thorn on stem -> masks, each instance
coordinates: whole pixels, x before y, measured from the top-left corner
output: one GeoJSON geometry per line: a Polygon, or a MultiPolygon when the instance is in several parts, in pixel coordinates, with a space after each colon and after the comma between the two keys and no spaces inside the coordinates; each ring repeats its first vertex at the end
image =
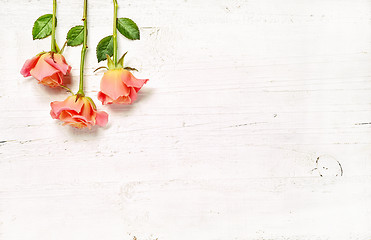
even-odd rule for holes
{"type": "Polygon", "coordinates": [[[54,58],[55,51],[54,53],[52,50],[51,55],[51,59],[52,59],[55,64],[56,62],[54,58]]]}

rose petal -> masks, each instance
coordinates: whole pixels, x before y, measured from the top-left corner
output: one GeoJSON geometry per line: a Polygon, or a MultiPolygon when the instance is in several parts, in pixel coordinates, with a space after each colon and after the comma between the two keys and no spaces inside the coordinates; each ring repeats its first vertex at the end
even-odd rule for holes
{"type": "Polygon", "coordinates": [[[127,97],[123,96],[121,97],[120,97],[113,102],[113,103],[118,104],[131,104],[132,102],[131,98],[128,96],[127,97]]]}
{"type": "Polygon", "coordinates": [[[31,68],[30,74],[35,78],[40,81],[45,78],[48,77],[52,76],[54,74],[59,72],[59,70],[53,67],[44,60],[47,54],[42,55],[39,60],[32,70],[31,68]]]}
{"type": "Polygon", "coordinates": [[[51,105],[52,109],[50,113],[53,119],[58,119],[64,122],[64,125],[69,125],[76,128],[83,128],[88,127],[89,129],[96,124],[102,126],[106,126],[108,119],[108,114],[104,112],[97,112],[93,106],[90,98],[85,97],[81,97],[76,101],[77,96],[70,96],[65,100],[61,102],[52,102],[51,105]]]}
{"type": "Polygon", "coordinates": [[[75,114],[77,113],[75,111],[71,111],[65,110],[61,112],[58,118],[59,119],[64,122],[74,122],[73,118],[71,117],[75,114]]]}
{"type": "Polygon", "coordinates": [[[133,76],[129,71],[123,69],[122,80],[128,87],[134,87],[139,89],[143,88],[141,87],[150,79],[138,79],[133,76]]]}
{"type": "Polygon", "coordinates": [[[20,73],[25,77],[31,76],[30,72],[32,68],[34,68],[40,57],[40,55],[36,56],[31,59],[26,60],[26,61],[23,66],[20,73]]]}
{"type": "Polygon", "coordinates": [[[49,64],[56,69],[57,69],[63,73],[63,75],[65,75],[71,71],[71,66],[70,66],[67,64],[65,59],[63,55],[59,54],[55,54],[53,55],[54,61],[51,56],[52,55],[47,55],[49,56],[45,57],[45,61],[49,64]]]}
{"type": "Polygon", "coordinates": [[[113,100],[108,96],[102,92],[100,92],[102,91],[98,92],[98,96],[97,96],[99,101],[101,101],[103,105],[110,104],[114,103],[113,102],[113,100]]]}
{"type": "Polygon", "coordinates": [[[54,119],[58,119],[57,115],[54,113],[53,108],[50,112],[51,117],[54,119]]]}
{"type": "Polygon", "coordinates": [[[103,127],[107,124],[108,120],[108,114],[106,112],[102,111],[97,111],[96,114],[96,124],[102,127],[103,127]]]}
{"type": "Polygon", "coordinates": [[[122,81],[122,75],[121,77],[122,72],[121,69],[115,70],[117,69],[113,70],[108,70],[104,75],[101,81],[100,87],[101,91],[102,92],[107,95],[114,100],[115,100],[121,96],[128,96],[130,92],[128,88],[122,81]]]}
{"type": "Polygon", "coordinates": [[[90,125],[86,123],[82,122],[78,122],[80,121],[76,122],[69,122],[64,124],[64,125],[68,125],[73,127],[76,128],[80,129],[82,128],[89,127],[87,128],[91,129],[90,125]]]}
{"type": "Polygon", "coordinates": [[[131,103],[135,101],[137,98],[137,90],[135,88],[131,87],[130,95],[129,96],[131,100],[131,103]]]}
{"type": "Polygon", "coordinates": [[[51,107],[53,112],[56,117],[57,119],[62,111],[65,110],[72,110],[78,113],[80,113],[81,109],[84,104],[83,100],[80,98],[79,99],[77,102],[75,102],[76,98],[76,96],[71,96],[66,99],[67,100],[61,101],[56,101],[51,103],[51,107]]]}
{"type": "Polygon", "coordinates": [[[61,80],[59,73],[60,72],[56,73],[51,76],[45,78],[38,82],[42,84],[50,87],[53,88],[60,86],[62,82],[62,78],[61,80]]]}
{"type": "Polygon", "coordinates": [[[83,97],[82,100],[84,103],[83,107],[81,109],[81,113],[80,111],[79,115],[73,116],[75,118],[83,119],[86,123],[87,122],[92,125],[95,125],[95,113],[92,106],[90,102],[87,98],[83,97]]]}
{"type": "Polygon", "coordinates": [[[92,125],[86,121],[85,117],[80,116],[77,112],[65,110],[66,111],[62,111],[59,118],[61,121],[65,122],[65,126],[66,124],[76,128],[82,128],[92,125]]]}

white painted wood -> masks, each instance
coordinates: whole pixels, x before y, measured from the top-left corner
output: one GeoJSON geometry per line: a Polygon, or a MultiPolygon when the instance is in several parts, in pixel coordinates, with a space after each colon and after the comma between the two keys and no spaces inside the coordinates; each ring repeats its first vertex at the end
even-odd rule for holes
{"type": "MultiPolygon", "coordinates": [[[[248,240],[291,239],[354,239],[371,240],[371,44],[371,2],[367,0],[202,0],[152,0],[120,1],[119,16],[133,18],[141,28],[142,40],[134,43],[120,38],[121,53],[128,50],[128,64],[141,70],[136,76],[150,78],[134,106],[98,107],[110,113],[110,122],[106,128],[80,131],[63,126],[49,116],[49,102],[66,98],[65,92],[51,90],[39,85],[31,78],[25,79],[18,73],[24,61],[40,51],[49,49],[49,40],[32,41],[31,32],[33,21],[40,15],[51,11],[51,1],[41,0],[16,1],[0,0],[1,47],[0,64],[0,240],[82,240],[127,240],[136,238],[140,240],[225,239],[248,240]]],[[[90,0],[89,5],[89,47],[86,69],[86,91],[95,101],[102,72],[92,73],[99,65],[94,58],[97,41],[111,32],[111,1],[90,0]]],[[[69,28],[80,23],[83,1],[61,0],[58,6],[58,39],[61,44],[69,28]]],[[[67,48],[65,55],[72,67],[72,88],[77,89],[80,48],[67,48]]]]}

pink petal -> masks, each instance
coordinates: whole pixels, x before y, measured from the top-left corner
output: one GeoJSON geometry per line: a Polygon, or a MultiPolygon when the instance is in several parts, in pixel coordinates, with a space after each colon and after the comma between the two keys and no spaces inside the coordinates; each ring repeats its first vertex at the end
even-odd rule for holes
{"type": "Polygon", "coordinates": [[[84,104],[83,100],[80,98],[79,99],[77,102],[75,102],[76,98],[76,96],[71,96],[66,99],[67,100],[61,101],[56,101],[51,103],[51,107],[53,112],[52,117],[54,116],[57,118],[59,117],[62,111],[67,110],[71,110],[77,112],[75,113],[80,113],[81,109],[84,104]]]}
{"type": "Polygon", "coordinates": [[[42,84],[50,87],[53,88],[60,86],[63,82],[61,77],[59,73],[60,72],[56,73],[51,76],[45,78],[38,82],[42,84]]]}
{"type": "Polygon", "coordinates": [[[108,70],[104,75],[101,81],[100,87],[101,91],[102,92],[114,100],[115,100],[121,96],[127,96],[131,93],[130,92],[129,88],[122,82],[122,69],[115,70],[117,69],[113,70],[108,70]]]}
{"type": "Polygon", "coordinates": [[[100,91],[99,93],[98,91],[98,100],[102,102],[103,105],[110,104],[114,103],[113,102],[113,100],[108,96],[107,95],[100,91]]]}
{"type": "Polygon", "coordinates": [[[121,97],[120,97],[113,102],[113,103],[118,104],[131,104],[132,102],[131,98],[128,96],[127,97],[123,96],[121,97]]]}
{"type": "Polygon", "coordinates": [[[71,71],[71,66],[70,66],[67,64],[65,59],[63,55],[59,54],[54,54],[53,59],[54,57],[54,61],[51,56],[52,55],[47,55],[49,56],[45,57],[45,61],[49,64],[56,69],[57,69],[63,73],[63,75],[65,75],[71,71]]]}
{"type": "Polygon", "coordinates": [[[87,98],[83,97],[82,100],[84,103],[84,104],[79,115],[73,116],[75,118],[83,119],[84,121],[89,123],[90,124],[95,125],[95,121],[94,117],[95,113],[92,106],[90,102],[87,98]]]}
{"type": "Polygon", "coordinates": [[[71,111],[65,110],[61,112],[59,116],[59,119],[64,122],[74,122],[74,118],[73,120],[72,116],[77,113],[75,111],[71,111]]]}
{"type": "Polygon", "coordinates": [[[143,88],[141,87],[150,79],[136,79],[129,71],[125,70],[122,70],[125,72],[122,75],[122,81],[129,87],[134,87],[139,89],[143,88]]]}
{"type": "Polygon", "coordinates": [[[83,123],[87,125],[95,125],[94,121],[91,121],[87,120],[85,116],[78,115],[74,115],[73,117],[72,115],[73,122],[79,122],[83,123]]]}
{"type": "Polygon", "coordinates": [[[25,77],[31,76],[30,72],[33,67],[34,69],[34,67],[38,61],[40,57],[40,55],[36,56],[31,59],[26,60],[26,61],[22,68],[20,73],[25,77]]]}
{"type": "Polygon", "coordinates": [[[106,112],[102,111],[97,111],[96,114],[96,124],[102,127],[103,127],[107,124],[108,120],[108,114],[106,112]]]}
{"type": "Polygon", "coordinates": [[[81,129],[87,127],[90,129],[91,129],[91,126],[88,124],[84,122],[79,121],[76,121],[72,122],[66,122],[62,125],[67,125],[71,126],[75,128],[81,129]]]}
{"type": "Polygon", "coordinates": [[[48,77],[52,76],[54,74],[59,72],[59,70],[53,67],[45,61],[45,58],[47,54],[42,55],[39,60],[35,66],[30,72],[31,75],[35,78],[40,81],[45,78],[48,77]]]}
{"type": "Polygon", "coordinates": [[[79,116],[75,111],[63,110],[65,111],[62,111],[58,119],[64,122],[64,125],[69,125],[76,128],[83,128],[91,125],[85,121],[84,117],[79,116]],[[82,118],[77,118],[80,117],[82,118]]]}
{"type": "Polygon", "coordinates": [[[58,119],[57,115],[54,113],[53,108],[50,112],[51,117],[54,119],[58,119]]]}
{"type": "Polygon", "coordinates": [[[129,96],[131,100],[131,104],[132,103],[137,99],[137,90],[135,88],[131,87],[130,95],[129,96]]]}

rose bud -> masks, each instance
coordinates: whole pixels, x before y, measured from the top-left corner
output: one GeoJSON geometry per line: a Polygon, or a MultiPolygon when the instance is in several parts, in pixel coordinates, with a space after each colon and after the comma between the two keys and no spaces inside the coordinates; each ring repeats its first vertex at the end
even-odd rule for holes
{"type": "Polygon", "coordinates": [[[63,84],[63,75],[65,75],[71,71],[71,66],[68,65],[63,55],[56,53],[44,53],[36,56],[26,61],[20,73],[25,77],[32,76],[36,79],[42,84],[53,88],[57,87],[63,84]]]}
{"type": "Polygon", "coordinates": [[[50,113],[53,119],[58,119],[64,122],[64,125],[69,125],[76,128],[83,128],[88,127],[89,129],[93,126],[98,125],[103,127],[107,124],[108,120],[108,114],[103,111],[97,111],[94,103],[91,98],[74,95],[68,97],[63,101],[55,101],[51,103],[51,111],[50,113]]]}
{"type": "Polygon", "coordinates": [[[142,87],[149,79],[136,79],[132,74],[132,73],[122,68],[118,69],[111,69],[104,73],[104,75],[101,81],[100,88],[101,91],[98,94],[98,98],[102,103],[103,105],[116,103],[117,104],[131,104],[136,100],[138,92],[142,87]]]}

